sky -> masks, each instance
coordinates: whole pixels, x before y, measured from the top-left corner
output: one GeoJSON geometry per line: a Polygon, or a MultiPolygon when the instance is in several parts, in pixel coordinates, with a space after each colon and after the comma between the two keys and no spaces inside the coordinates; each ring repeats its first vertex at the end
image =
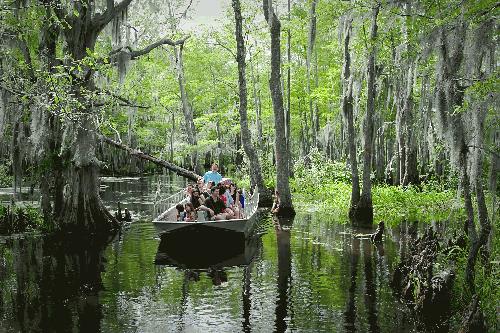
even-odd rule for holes
{"type": "Polygon", "coordinates": [[[189,11],[189,15],[192,19],[185,20],[182,24],[182,28],[186,30],[194,30],[199,29],[200,25],[208,26],[217,27],[221,26],[221,23],[217,21],[223,17],[224,17],[225,10],[230,6],[230,0],[194,0],[189,11]]]}

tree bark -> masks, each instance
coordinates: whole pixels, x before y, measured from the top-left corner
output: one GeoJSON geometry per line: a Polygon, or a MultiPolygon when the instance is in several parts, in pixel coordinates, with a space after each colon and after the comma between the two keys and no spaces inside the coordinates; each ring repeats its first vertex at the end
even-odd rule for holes
{"type": "Polygon", "coordinates": [[[361,197],[350,217],[353,223],[368,226],[373,225],[373,209],[371,189],[371,168],[373,144],[373,117],[375,110],[375,63],[377,28],[377,17],[379,12],[380,4],[372,9],[372,21],[370,38],[371,40],[370,51],[367,74],[368,75],[366,116],[363,131],[364,140],[363,183],[361,197]]]}
{"type": "Polygon", "coordinates": [[[279,20],[273,10],[272,4],[272,0],[263,0],[263,9],[265,17],[270,29],[271,41],[271,73],[269,83],[273,105],[275,125],[275,145],[276,155],[277,189],[280,194],[280,207],[279,214],[285,216],[287,215],[292,216],[296,214],[293,207],[289,183],[289,152],[283,143],[286,139],[286,133],[281,82],[280,64],[281,60],[280,52],[280,41],[281,25],[279,20]]]}
{"type": "Polygon", "coordinates": [[[258,71],[253,64],[254,59],[252,57],[251,51],[249,47],[250,69],[252,81],[254,100],[256,115],[257,139],[257,147],[262,149],[263,137],[262,125],[261,110],[260,83],[259,78],[258,71]]]}
{"type": "Polygon", "coordinates": [[[239,106],[239,110],[241,133],[243,147],[249,160],[250,166],[251,179],[253,180],[252,186],[257,186],[260,196],[260,205],[269,206],[272,204],[272,199],[269,190],[265,188],[264,181],[262,175],[260,161],[252,142],[251,133],[248,126],[247,111],[247,90],[245,73],[246,69],[245,56],[245,47],[242,30],[242,18],[240,4],[240,0],[232,0],[232,5],[235,16],[235,36],[237,44],[238,82],[239,80],[239,97],[240,101],[239,106]]]}
{"type": "Polygon", "coordinates": [[[317,0],[312,0],[310,9],[309,10],[309,26],[308,41],[306,59],[306,87],[308,96],[309,110],[310,123],[311,135],[310,139],[311,140],[307,139],[308,147],[310,142],[310,144],[315,147],[317,143],[317,137],[315,122],[314,120],[313,101],[311,94],[311,66],[312,58],[316,36],[316,10],[317,0]]]}
{"type": "Polygon", "coordinates": [[[349,216],[353,213],[356,205],[359,201],[360,195],[359,179],[357,159],[353,113],[353,97],[352,92],[353,78],[351,74],[351,61],[349,47],[352,29],[352,17],[346,17],[344,24],[344,61],[342,77],[343,94],[342,97],[342,113],[345,119],[347,130],[349,161],[351,169],[352,185],[351,194],[350,209],[349,216]]]}
{"type": "MultiPolygon", "coordinates": [[[[197,144],[196,131],[193,118],[193,113],[189,104],[188,99],[187,93],[185,87],[185,82],[182,53],[184,44],[182,44],[178,47],[173,47],[176,55],[176,65],[178,82],[181,95],[182,107],[184,115],[186,126],[186,133],[188,137],[188,141],[191,146],[196,146],[197,144]]],[[[196,150],[191,155],[191,166],[195,171],[199,171],[198,160],[196,150]]]]}

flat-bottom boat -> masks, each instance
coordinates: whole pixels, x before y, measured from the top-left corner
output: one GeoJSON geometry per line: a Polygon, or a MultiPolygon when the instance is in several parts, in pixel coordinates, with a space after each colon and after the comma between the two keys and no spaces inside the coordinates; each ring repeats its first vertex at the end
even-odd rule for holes
{"type": "Polygon", "coordinates": [[[155,203],[155,211],[164,211],[156,217],[153,223],[160,237],[165,234],[177,230],[188,228],[201,229],[210,228],[215,230],[228,231],[243,233],[245,237],[249,235],[253,227],[255,220],[255,214],[257,210],[259,201],[259,194],[256,187],[255,190],[251,196],[246,197],[244,207],[242,210],[242,218],[236,219],[211,221],[206,219],[203,212],[199,211],[197,220],[193,222],[177,221],[177,215],[176,204],[186,204],[190,199],[185,194],[184,189],[165,199],[155,203]],[[165,211],[161,207],[168,207],[165,211]]]}

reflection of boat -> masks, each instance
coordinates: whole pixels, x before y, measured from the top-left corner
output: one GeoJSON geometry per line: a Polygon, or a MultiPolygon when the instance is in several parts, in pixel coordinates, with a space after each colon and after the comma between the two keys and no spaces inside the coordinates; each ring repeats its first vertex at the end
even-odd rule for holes
{"type": "Polygon", "coordinates": [[[252,260],[256,253],[259,246],[260,238],[256,237],[245,238],[242,233],[226,232],[203,226],[197,226],[194,228],[184,228],[164,235],[159,245],[155,260],[155,264],[160,265],[167,265],[190,269],[203,269],[217,267],[217,268],[248,265],[252,260]]]}
{"type": "Polygon", "coordinates": [[[176,221],[177,212],[175,208],[177,204],[183,204],[188,202],[188,199],[185,195],[183,190],[155,204],[155,213],[163,212],[153,221],[157,233],[161,236],[174,230],[184,229],[188,228],[193,230],[198,229],[206,230],[208,228],[219,230],[224,230],[242,233],[248,236],[252,228],[254,220],[254,216],[257,210],[259,201],[259,193],[256,189],[251,197],[245,201],[245,206],[243,210],[243,214],[244,218],[239,219],[212,221],[206,221],[200,211],[198,215],[199,219],[193,222],[176,221]],[[163,211],[162,206],[168,208],[163,211]]]}

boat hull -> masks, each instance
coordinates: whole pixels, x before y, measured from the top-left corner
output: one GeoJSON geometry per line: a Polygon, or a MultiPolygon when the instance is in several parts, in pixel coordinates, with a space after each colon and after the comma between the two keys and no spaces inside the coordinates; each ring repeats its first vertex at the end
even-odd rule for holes
{"type": "Polygon", "coordinates": [[[192,222],[185,222],[163,221],[154,221],[153,223],[158,234],[161,236],[164,234],[169,233],[173,231],[177,231],[182,229],[195,228],[203,226],[203,228],[209,228],[213,230],[230,231],[234,232],[243,233],[246,235],[250,234],[252,228],[255,221],[254,215],[248,219],[239,219],[216,221],[192,222]]]}

